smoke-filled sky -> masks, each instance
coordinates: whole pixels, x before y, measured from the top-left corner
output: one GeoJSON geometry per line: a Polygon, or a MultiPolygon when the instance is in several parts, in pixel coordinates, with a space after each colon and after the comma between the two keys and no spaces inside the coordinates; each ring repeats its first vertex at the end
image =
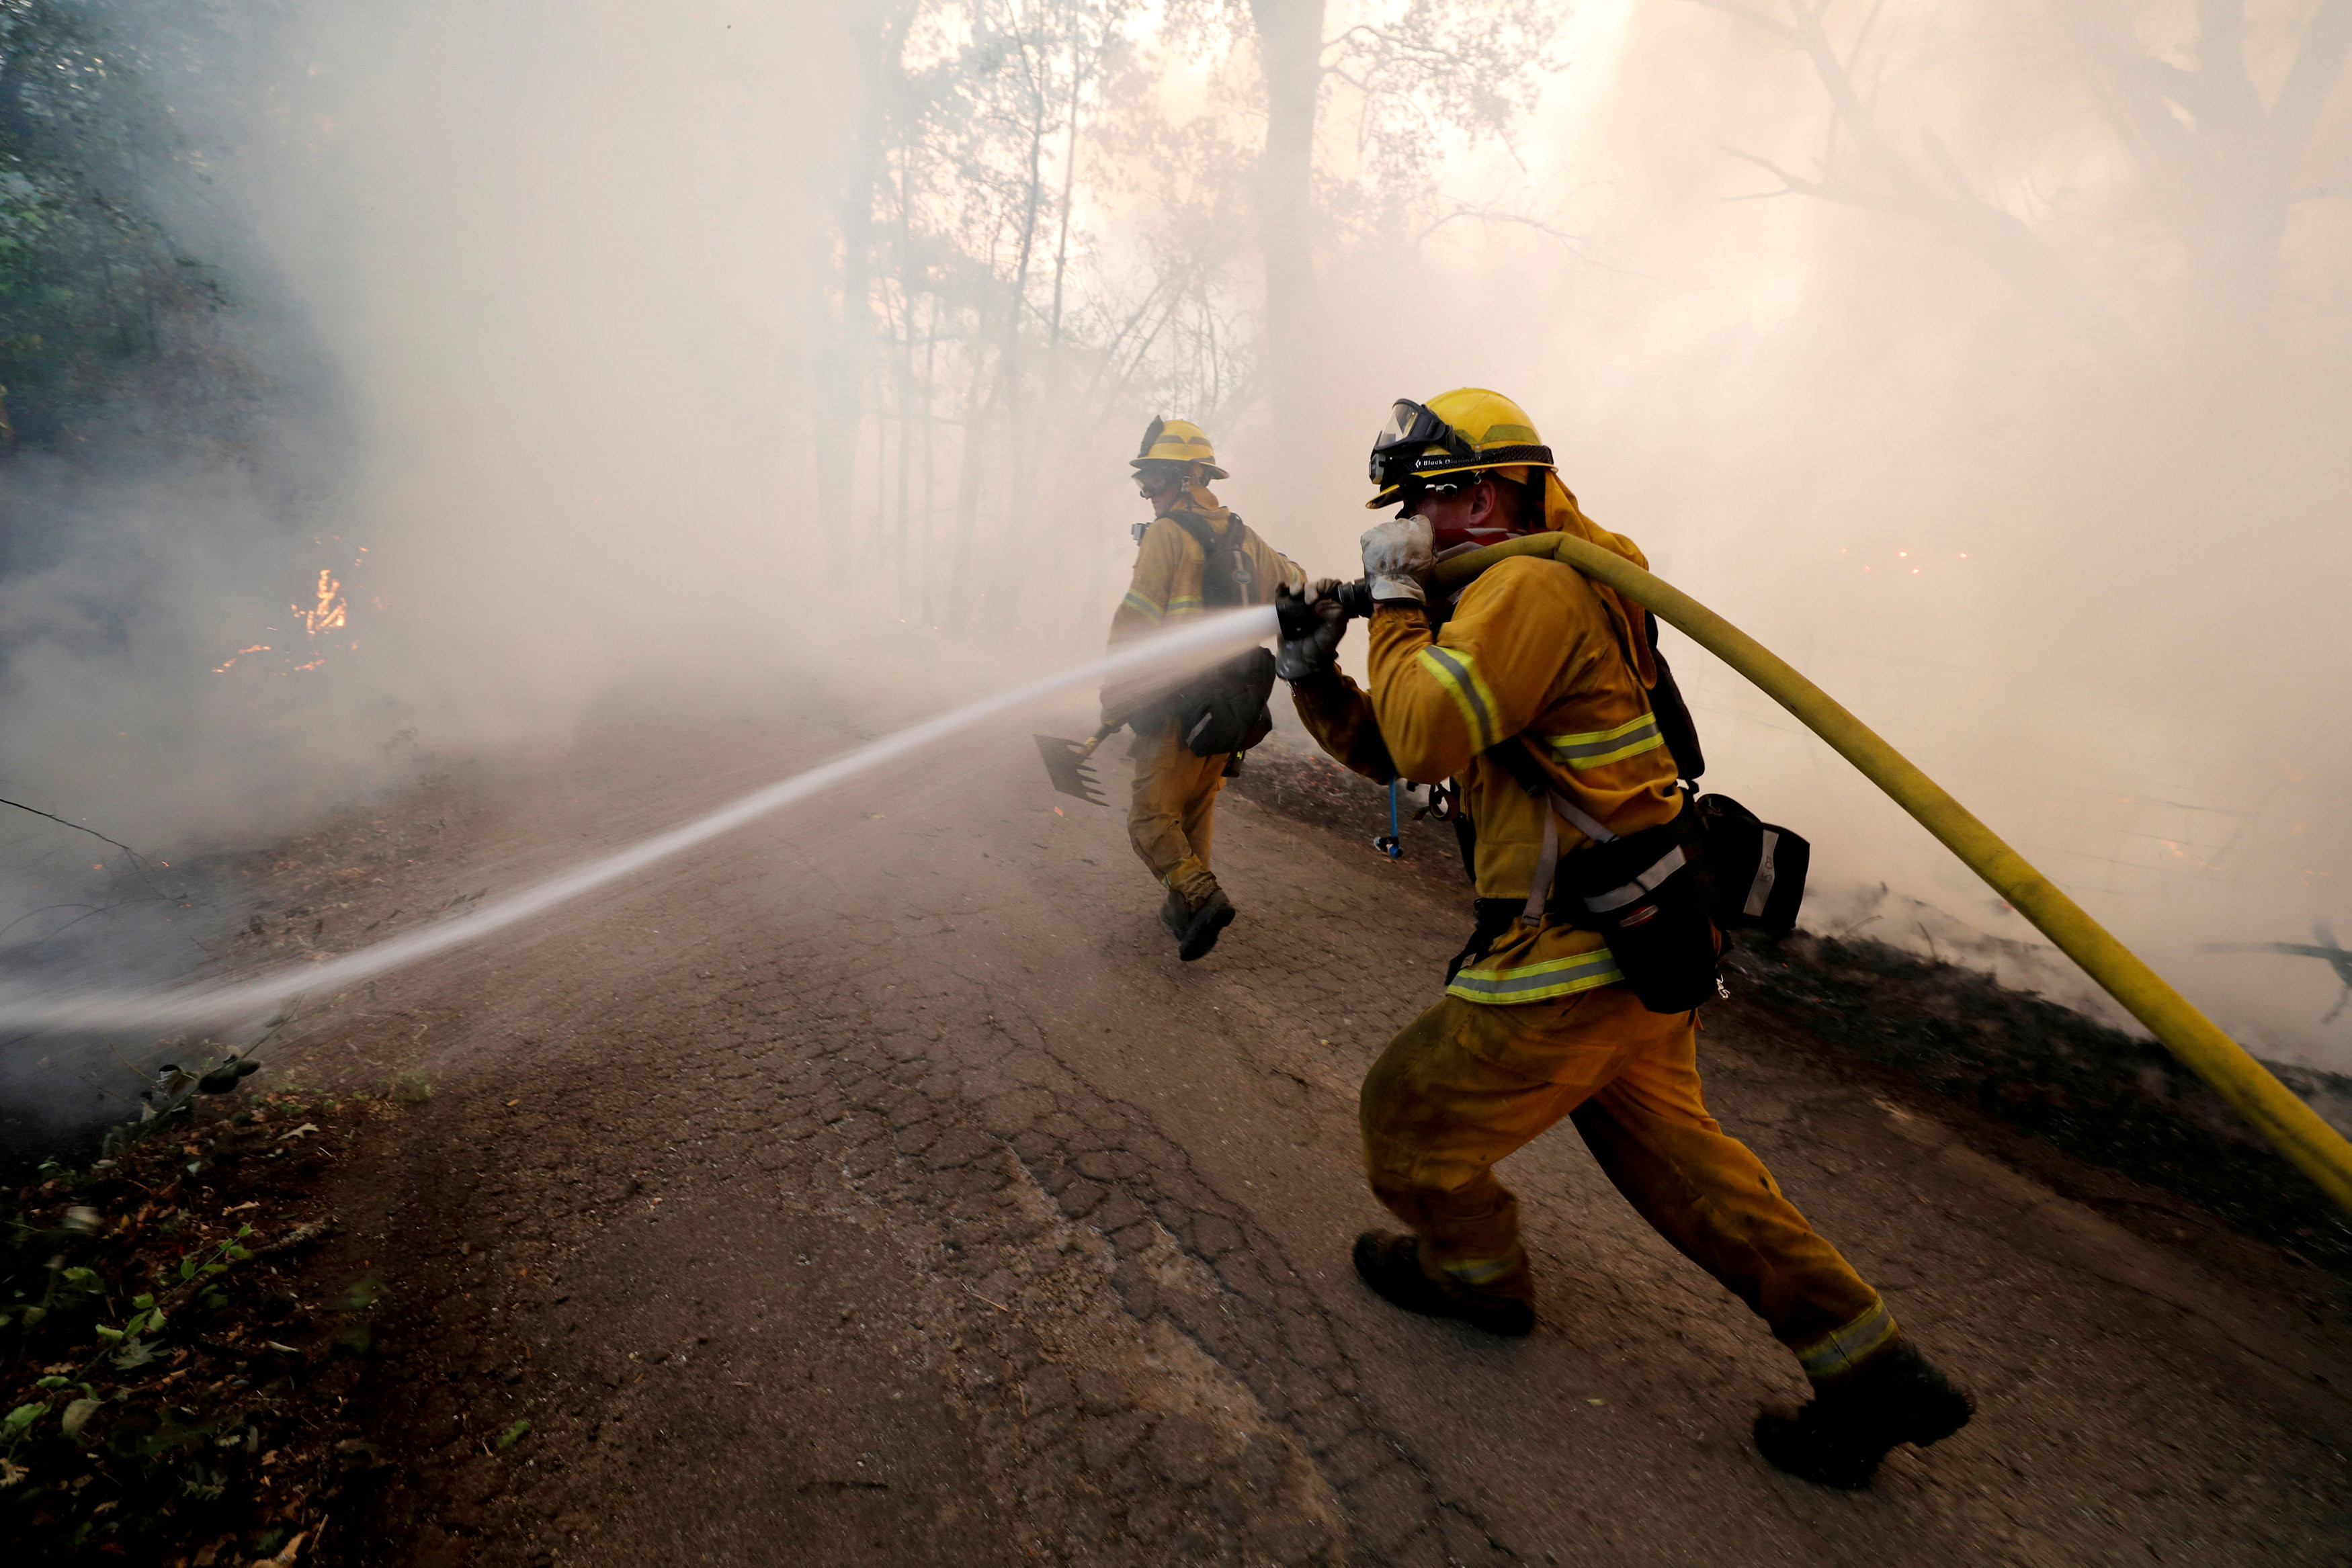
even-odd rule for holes
{"type": "MultiPolygon", "coordinates": [[[[393,731],[447,753],[564,737],[604,703],[651,698],[751,711],[782,680],[882,692],[901,714],[1086,651],[1125,586],[1133,440],[1152,413],[1201,419],[1233,472],[1220,496],[1315,574],[1355,575],[1365,448],[1390,400],[1481,383],[1526,406],[1589,512],[1858,711],[2259,1051],[2352,1070],[2352,1013],[2323,1026],[2336,984],[2316,962],[2200,953],[2208,941],[2308,940],[2315,917],[2352,934],[2343,640],[2352,299],[2352,104],[2302,3],[2245,6],[2243,93],[2189,5],[2004,0],[1824,9],[1824,56],[1796,10],[1586,0],[1546,44],[1523,114],[1458,112],[1460,82],[1369,98],[1343,74],[1324,82],[1313,209],[1290,223],[1313,270],[1289,363],[1267,337],[1260,145],[1270,102],[1244,8],[1069,6],[1092,73],[1039,77],[1083,111],[1005,131],[1021,92],[953,100],[934,78],[1038,8],[388,2],[251,7],[247,47],[173,99],[210,183],[182,219],[216,240],[233,300],[321,366],[268,409],[316,476],[295,507],[250,465],[189,460],[95,476],[18,458],[17,526],[70,539],[54,566],[0,582],[11,653],[0,768],[12,790],[152,845],[256,833],[363,787],[393,731]],[[320,567],[344,587],[346,621],[326,647],[280,607],[313,607],[320,567]],[[1030,152],[1053,223],[989,194],[1030,152]],[[928,67],[920,138],[899,82],[928,67]],[[142,607],[120,637],[92,628],[127,598],[142,607]],[[1013,319],[988,292],[1027,266],[1013,319]],[[899,204],[844,201],[862,179],[899,204]]],[[[2026,927],[1796,725],[1679,639],[1668,643],[1708,739],[1709,783],[1816,841],[1813,925],[1994,957],[2026,927]]],[[[1528,7],[1450,0],[1449,37],[1486,36],[1528,7]]],[[[1396,11],[1330,0],[1323,34],[1396,11]]]]}

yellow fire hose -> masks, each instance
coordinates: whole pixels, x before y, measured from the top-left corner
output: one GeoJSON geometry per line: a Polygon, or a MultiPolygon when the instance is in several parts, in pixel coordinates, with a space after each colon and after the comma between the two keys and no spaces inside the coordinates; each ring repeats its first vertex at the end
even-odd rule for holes
{"type": "Polygon", "coordinates": [[[1806,725],[1944,843],[2233,1106],[2339,1206],[2352,1212],[2352,1144],[1945,790],[1804,676],[1715,612],[1617,554],[1572,536],[1548,533],[1475,550],[1438,564],[1437,576],[1443,584],[1457,584],[1509,555],[1543,555],[1558,559],[1627,595],[1722,659],[1806,725]]]}

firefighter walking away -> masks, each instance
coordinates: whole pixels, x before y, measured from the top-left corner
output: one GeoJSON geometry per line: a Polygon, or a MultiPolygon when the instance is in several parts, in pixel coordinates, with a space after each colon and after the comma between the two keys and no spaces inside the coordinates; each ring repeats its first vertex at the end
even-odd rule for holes
{"type": "MultiPolygon", "coordinates": [[[[1273,656],[1257,648],[1199,675],[1173,693],[1112,685],[1102,693],[1104,727],[1131,727],[1134,772],[1129,825],[1133,849],[1166,891],[1160,918],[1187,963],[1206,955],[1235,916],[1234,906],[1211,869],[1214,805],[1224,779],[1239,772],[1242,756],[1271,729],[1266,703],[1275,681],[1273,656]]],[[[1140,496],[1152,516],[1134,529],[1139,549],[1130,584],[1111,622],[1112,644],[1213,609],[1271,603],[1276,588],[1302,589],[1305,575],[1218,501],[1207,481],[1226,478],[1205,433],[1187,421],[1154,419],[1131,465],[1140,496]]]]}
{"type": "Polygon", "coordinates": [[[1859,1488],[1898,1443],[1932,1444],[1962,1427],[1973,1406],[1906,1340],[1882,1298],[1782,1193],[1760,1160],[1707,1114],[1696,1062],[1697,1005],[1716,994],[1720,931],[1685,850],[1704,818],[1678,781],[1697,773],[1696,737],[1654,648],[1654,623],[1640,607],[1549,557],[1510,557],[1486,568],[1449,600],[1432,576],[1437,553],[1560,529],[1647,566],[1636,546],[1586,518],[1524,412],[1496,392],[1466,388],[1394,408],[1372,451],[1373,508],[1399,508],[1361,539],[1370,608],[1369,691],[1339,674],[1332,660],[1349,616],[1333,581],[1286,601],[1277,665],[1307,727],[1331,756],[1376,780],[1458,781],[1475,885],[1476,927],[1437,1003],[1395,1036],[1369,1071],[1359,1102],[1367,1173],[1374,1193],[1408,1229],[1359,1237],[1353,1263],[1370,1288],[1398,1307],[1511,1336],[1532,1331],[1536,1296],[1514,1196],[1495,1176],[1496,1162],[1568,1118],[1622,1195],[1661,1235],[1747,1303],[1800,1363],[1814,1395],[1802,1410],[1759,1415],[1754,1438],[1770,1463],[1818,1483],[1859,1488]]]}

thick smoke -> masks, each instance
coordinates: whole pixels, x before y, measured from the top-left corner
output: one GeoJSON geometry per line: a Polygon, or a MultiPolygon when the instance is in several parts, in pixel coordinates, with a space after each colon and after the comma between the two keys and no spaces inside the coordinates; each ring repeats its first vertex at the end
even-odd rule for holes
{"type": "MultiPolygon", "coordinates": [[[[1888,6],[1860,55],[1876,132],[1946,200],[1963,188],[2028,218],[2036,240],[2128,340],[2122,350],[1921,217],[1796,193],[1744,152],[1803,181],[1832,178],[1874,190],[1805,54],[1727,14],[1692,5],[1588,11],[1531,153],[1552,235],[1500,223],[1360,266],[1363,291],[1429,307],[1388,313],[1382,334],[1348,339],[1331,380],[1416,396],[1463,382],[1506,389],[1529,408],[1590,513],[1643,543],[1662,572],[1782,653],[1906,752],[2250,1043],[2272,1055],[2352,1067],[2352,1010],[2322,1025],[2341,989],[2311,958],[2204,954],[2205,943],[2312,939],[2315,920],[2352,931],[2345,889],[2347,671],[2335,652],[2352,549],[2333,518],[2352,468],[2345,349],[2346,214],[2340,200],[2294,203],[2268,279],[2259,242],[2198,270],[2178,236],[2251,221],[2224,187],[2164,185],[2101,119],[2101,78],[2054,20],[2065,7],[1990,1],[1960,8],[1888,6]]],[[[1696,650],[1677,659],[1709,739],[1709,781],[1817,841],[1811,924],[1994,966],[2019,981],[2096,1005],[2067,965],[2018,949],[2039,936],[1795,722],[1696,650]]],[[[2323,193],[2352,158],[2352,93],[2335,91],[2293,176],[2323,193]]],[[[2251,73],[2264,93],[2279,92],[2301,16],[2252,7],[2251,73]]],[[[2185,66],[2188,19],[2148,10],[2140,44],[2185,66]]]]}
{"type": "MultiPolygon", "coordinates": [[[[236,236],[229,293],[325,368],[273,412],[305,477],[290,488],[268,462],[208,460],[43,491],[18,459],[8,495],[72,549],[0,586],[11,659],[0,766],[13,793],[147,845],[248,838],[384,781],[395,735],[445,754],[563,738],[615,702],[749,712],[812,677],[908,716],[1088,649],[1123,587],[1133,436],[1153,412],[1202,419],[1234,473],[1220,494],[1312,572],[1352,575],[1365,443],[1391,397],[1483,383],[1527,406],[1588,510],[1872,722],[2221,1018],[2268,1053],[2352,1067],[2352,1016],[2322,1027],[2336,982],[2310,960],[2202,954],[2208,942],[2308,939],[2315,917],[2346,930],[2347,681],[2331,632],[2352,569],[2335,514],[2347,475],[2344,204],[2296,202],[2261,283],[2262,246],[2200,262],[2179,236],[2255,221],[2157,177],[2102,116],[2105,87],[2054,5],[1980,0],[1958,7],[1893,6],[1858,54],[1875,133],[1935,198],[2011,214],[2076,292],[2021,284],[1957,228],[1789,183],[1875,181],[1804,54],[1738,16],[1699,5],[1582,7],[1512,142],[1433,128],[1434,197],[1318,228],[1307,402],[1220,332],[1251,326],[1253,184],[1252,50],[1154,46],[1151,10],[1130,13],[1100,67],[1123,104],[1155,103],[1160,125],[1074,139],[1087,195],[1072,203],[1069,317],[1108,341],[1118,278],[1183,261],[1182,365],[1053,371],[1016,421],[981,397],[940,405],[1020,453],[965,497],[953,457],[877,431],[908,387],[844,347],[840,188],[872,152],[874,7],[301,5],[267,13],[173,110],[207,158],[206,225],[236,236]],[[323,567],[342,585],[346,620],[331,639],[301,626],[323,567]]],[[[1815,924],[1960,956],[2080,997],[2030,930],[1793,722],[1679,643],[1718,787],[1816,840],[1815,924]]],[[[2338,92],[2311,131],[2294,183],[2325,193],[2352,151],[2338,92]]],[[[2252,72],[2276,94],[2301,22],[2255,8],[2252,72]]],[[[2137,45],[2189,65],[2187,22],[2149,8],[2137,45]]],[[[1335,171],[1355,145],[1336,110],[1321,134],[1335,171]]],[[[954,58],[948,24],[898,44],[954,58]]]]}

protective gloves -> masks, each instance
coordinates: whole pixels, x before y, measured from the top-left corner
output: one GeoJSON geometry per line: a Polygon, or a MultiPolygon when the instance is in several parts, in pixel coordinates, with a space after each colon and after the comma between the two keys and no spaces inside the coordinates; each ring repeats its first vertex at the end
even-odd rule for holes
{"type": "Polygon", "coordinates": [[[1344,635],[1349,616],[1338,598],[1342,585],[1335,579],[1316,580],[1303,593],[1286,585],[1276,588],[1277,625],[1276,674],[1285,680],[1295,682],[1332,670],[1335,652],[1344,635]]]}
{"type": "Polygon", "coordinates": [[[1373,603],[1407,601],[1426,604],[1423,580],[1433,569],[1435,559],[1431,525],[1425,518],[1416,516],[1385,519],[1361,535],[1362,562],[1373,603]]]}

